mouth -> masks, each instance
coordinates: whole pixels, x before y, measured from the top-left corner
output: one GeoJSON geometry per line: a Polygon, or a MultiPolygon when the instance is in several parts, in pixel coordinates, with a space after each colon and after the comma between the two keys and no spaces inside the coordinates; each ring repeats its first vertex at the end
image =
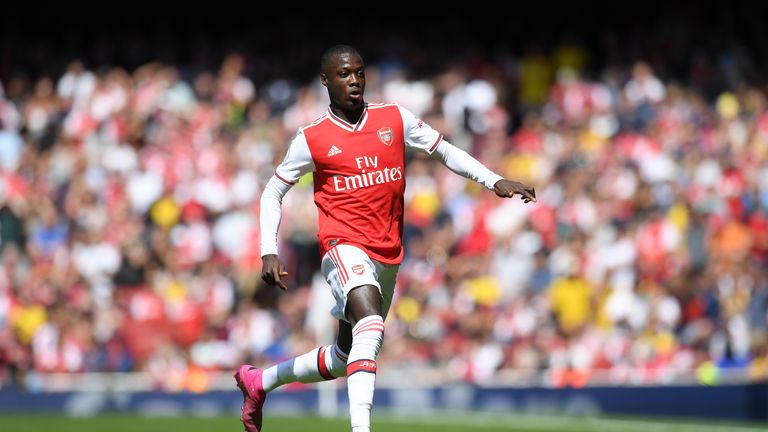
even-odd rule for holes
{"type": "Polygon", "coordinates": [[[359,90],[351,90],[348,94],[348,98],[353,101],[360,101],[362,98],[362,92],[359,90]]]}

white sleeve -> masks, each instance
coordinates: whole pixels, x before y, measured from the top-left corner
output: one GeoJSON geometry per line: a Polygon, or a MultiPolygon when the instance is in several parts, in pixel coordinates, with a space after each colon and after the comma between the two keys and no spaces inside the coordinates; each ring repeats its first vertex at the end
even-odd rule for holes
{"type": "Polygon", "coordinates": [[[454,146],[445,140],[442,140],[432,153],[432,157],[442,163],[452,171],[467,178],[482,184],[487,188],[493,190],[495,183],[504,178],[495,173],[464,151],[454,146]]]}
{"type": "Polygon", "coordinates": [[[265,187],[260,202],[261,256],[278,253],[278,231],[281,219],[281,207],[283,198],[293,185],[305,174],[315,170],[313,161],[303,132],[300,130],[292,141],[285,158],[279,166],[265,187]]]}
{"type": "Polygon", "coordinates": [[[276,168],[275,175],[279,180],[287,184],[292,185],[296,183],[304,174],[314,171],[315,167],[306,139],[302,130],[299,130],[291,142],[286,155],[282,163],[276,168]]]}
{"type": "Polygon", "coordinates": [[[278,253],[278,231],[281,219],[281,209],[282,199],[291,187],[291,185],[279,180],[276,176],[272,176],[265,188],[262,194],[260,202],[260,220],[261,242],[261,256],[278,253]]]}
{"type": "Polygon", "coordinates": [[[423,151],[428,154],[432,154],[444,137],[432,128],[422,120],[417,118],[409,111],[402,107],[398,106],[403,122],[405,146],[415,148],[423,151]]]}

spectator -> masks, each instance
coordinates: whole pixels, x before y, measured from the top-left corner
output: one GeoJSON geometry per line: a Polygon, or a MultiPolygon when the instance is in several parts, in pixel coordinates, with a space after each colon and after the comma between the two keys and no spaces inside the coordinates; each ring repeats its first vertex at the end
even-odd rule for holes
{"type": "MultiPolygon", "coordinates": [[[[507,201],[489,201],[477,188],[417,155],[408,155],[405,241],[409,243],[399,279],[383,363],[441,367],[454,379],[489,380],[501,368],[553,368],[558,382],[582,385],[589,369],[608,369],[618,381],[653,380],[686,369],[713,367],[741,371],[765,379],[768,332],[768,283],[763,271],[768,255],[768,105],[762,89],[746,84],[752,66],[741,49],[729,49],[720,57],[706,55],[693,62],[690,81],[675,83],[647,62],[609,64],[599,81],[589,75],[587,54],[578,45],[564,44],[550,56],[545,48],[531,45],[520,59],[490,55],[463,68],[447,61],[444,71],[412,80],[407,59],[395,59],[396,68],[383,70],[376,91],[394,97],[451,133],[453,139],[488,165],[531,181],[541,191],[538,203],[530,208],[507,201]],[[744,86],[708,94],[721,73],[744,86]]],[[[94,71],[73,60],[61,77],[17,78],[2,83],[0,109],[0,386],[11,369],[49,371],[141,370],[151,373],[160,388],[202,390],[209,384],[204,373],[245,362],[273,363],[318,344],[309,326],[328,326],[309,297],[323,286],[317,281],[316,218],[306,177],[286,198],[281,240],[290,273],[288,293],[278,295],[257,282],[259,233],[257,196],[295,128],[322,110],[318,88],[287,81],[258,82],[262,58],[232,53],[217,70],[198,71],[150,62],[130,72],[117,67],[94,71]]]]}

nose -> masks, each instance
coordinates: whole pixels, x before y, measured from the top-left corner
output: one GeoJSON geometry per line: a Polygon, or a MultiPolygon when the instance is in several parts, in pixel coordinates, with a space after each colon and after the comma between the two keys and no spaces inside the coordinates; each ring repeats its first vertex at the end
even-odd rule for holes
{"type": "Polygon", "coordinates": [[[356,74],[351,74],[350,77],[350,84],[358,84],[359,86],[360,78],[356,74]]]}

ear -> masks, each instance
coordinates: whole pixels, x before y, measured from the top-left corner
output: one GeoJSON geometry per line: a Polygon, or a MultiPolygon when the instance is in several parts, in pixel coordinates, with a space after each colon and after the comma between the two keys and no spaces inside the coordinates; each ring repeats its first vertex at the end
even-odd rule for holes
{"type": "Polygon", "coordinates": [[[321,83],[323,86],[328,87],[328,82],[327,77],[325,73],[321,73],[320,75],[321,83]]]}

